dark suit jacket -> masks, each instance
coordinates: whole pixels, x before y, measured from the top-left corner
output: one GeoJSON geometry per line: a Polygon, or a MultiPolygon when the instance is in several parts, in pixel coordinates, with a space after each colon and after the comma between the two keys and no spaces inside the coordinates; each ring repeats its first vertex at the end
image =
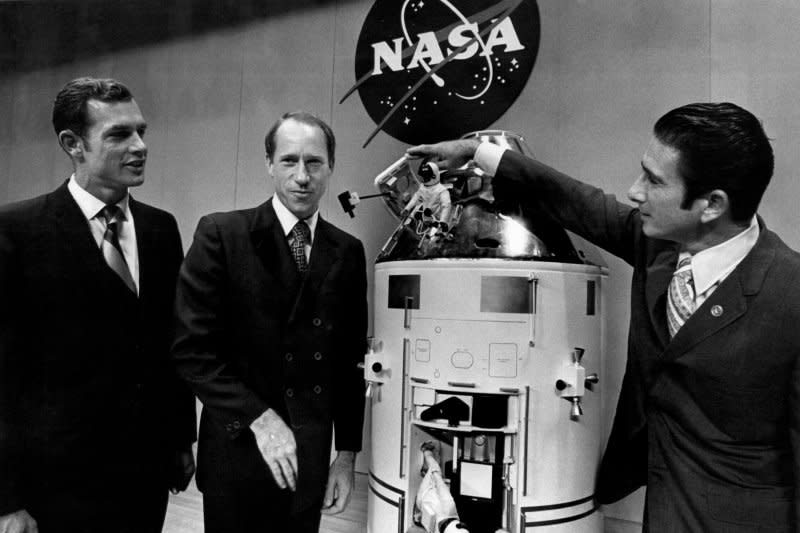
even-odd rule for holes
{"type": "MultiPolygon", "coordinates": [[[[182,249],[175,219],[169,214],[131,199],[130,204],[136,227],[140,268],[140,298],[136,298],[105,262],[85,218],[64,184],[52,193],[0,208],[0,423],[0,515],[26,507],[36,519],[66,493],[99,496],[105,510],[117,504],[124,511],[126,501],[115,501],[109,492],[129,485],[166,494],[168,465],[176,451],[188,449],[195,436],[195,412],[192,394],[174,373],[169,356],[171,306],[182,249]]],[[[103,509],[72,509],[77,517],[103,509]]]]}
{"type": "Polygon", "coordinates": [[[498,196],[524,195],[526,201],[570,229],[632,265],[631,315],[627,364],[613,428],[598,477],[596,498],[603,504],[618,500],[645,483],[647,487],[646,521],[653,531],[796,531],[800,492],[800,306],[800,258],[759,220],[761,234],[754,248],[670,341],[666,321],[666,290],[677,261],[677,244],[645,237],[638,210],[616,201],[614,197],[514,153],[505,152],[494,183],[498,196]]]}
{"type": "Polygon", "coordinates": [[[319,218],[315,233],[306,280],[301,281],[270,200],[256,208],[211,215],[201,218],[192,244],[180,272],[176,303],[177,326],[173,354],[180,374],[188,381],[204,405],[201,421],[198,457],[198,482],[201,490],[216,484],[259,482],[274,485],[248,426],[269,407],[277,411],[292,429],[298,444],[299,476],[294,508],[304,508],[320,499],[327,480],[332,426],[336,428],[336,449],[360,451],[363,416],[363,377],[356,364],[364,358],[367,322],[365,257],[361,242],[319,218]]]}

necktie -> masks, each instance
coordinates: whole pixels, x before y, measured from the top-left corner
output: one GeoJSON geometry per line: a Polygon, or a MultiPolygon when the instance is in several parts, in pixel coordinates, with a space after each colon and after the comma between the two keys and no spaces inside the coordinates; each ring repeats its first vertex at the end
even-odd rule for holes
{"type": "Polygon", "coordinates": [[[673,337],[695,310],[695,292],[691,267],[691,257],[687,257],[679,262],[668,287],[667,315],[670,337],[673,337]]]}
{"type": "Polygon", "coordinates": [[[132,291],[136,294],[137,290],[129,269],[124,257],[119,241],[119,221],[123,219],[123,215],[121,209],[116,205],[106,205],[100,213],[106,221],[106,228],[101,245],[101,250],[104,258],[109,267],[117,274],[128,287],[132,291]]]}
{"type": "Polygon", "coordinates": [[[294,260],[301,275],[305,275],[308,270],[308,265],[305,253],[305,246],[310,243],[311,234],[309,226],[304,221],[299,220],[292,229],[291,232],[293,239],[291,246],[292,253],[294,260]]]}

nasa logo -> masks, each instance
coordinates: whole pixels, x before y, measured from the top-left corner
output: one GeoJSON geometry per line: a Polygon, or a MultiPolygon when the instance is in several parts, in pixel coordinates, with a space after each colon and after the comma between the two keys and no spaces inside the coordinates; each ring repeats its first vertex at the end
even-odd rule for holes
{"type": "Polygon", "coordinates": [[[376,0],[365,20],[357,43],[355,69],[356,83],[343,97],[341,103],[357,90],[365,108],[377,127],[367,139],[364,146],[381,130],[408,144],[428,143],[458,137],[467,132],[487,128],[506,112],[522,91],[532,71],[538,51],[540,32],[539,12],[535,0],[498,0],[493,3],[481,0],[376,0]]]}

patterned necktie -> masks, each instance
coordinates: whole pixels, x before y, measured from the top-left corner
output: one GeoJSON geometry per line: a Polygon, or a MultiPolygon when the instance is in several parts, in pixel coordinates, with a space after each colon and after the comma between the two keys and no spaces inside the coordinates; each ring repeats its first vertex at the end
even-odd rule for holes
{"type": "Polygon", "coordinates": [[[291,245],[292,255],[299,271],[301,275],[305,275],[308,270],[308,265],[305,253],[305,245],[310,244],[311,234],[310,229],[306,222],[299,220],[291,230],[293,238],[291,245]]]}
{"type": "Polygon", "coordinates": [[[691,257],[687,257],[679,262],[668,287],[667,315],[670,337],[672,338],[688,319],[695,310],[695,293],[691,265],[691,257]]]}
{"type": "Polygon", "coordinates": [[[106,222],[106,228],[101,245],[101,250],[104,258],[109,267],[116,273],[134,294],[138,293],[130,271],[124,257],[119,241],[119,223],[123,218],[122,210],[116,205],[106,205],[100,213],[106,222]]]}

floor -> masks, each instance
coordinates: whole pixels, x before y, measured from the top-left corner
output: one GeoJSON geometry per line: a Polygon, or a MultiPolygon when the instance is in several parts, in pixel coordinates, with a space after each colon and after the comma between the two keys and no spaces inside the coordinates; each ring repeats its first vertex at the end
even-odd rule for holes
{"type": "MultiPolygon", "coordinates": [[[[193,481],[187,491],[177,495],[171,495],[163,533],[203,533],[202,506],[202,496],[193,481]]],[[[320,533],[366,533],[367,505],[367,474],[357,474],[355,481],[356,485],[354,494],[346,510],[338,516],[323,516],[320,533]]]]}

